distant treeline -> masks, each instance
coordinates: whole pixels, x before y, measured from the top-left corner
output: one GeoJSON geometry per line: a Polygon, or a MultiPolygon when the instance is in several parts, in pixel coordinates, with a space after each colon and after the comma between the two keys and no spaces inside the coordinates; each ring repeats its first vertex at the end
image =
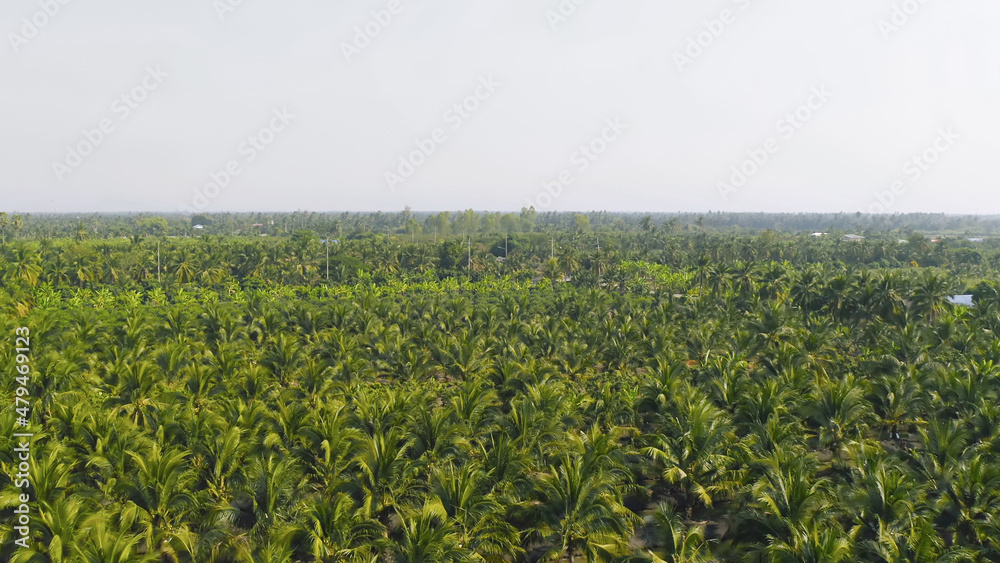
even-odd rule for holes
{"type": "Polygon", "coordinates": [[[72,237],[79,239],[133,236],[137,234],[175,236],[198,234],[253,235],[282,236],[304,229],[336,237],[376,233],[415,236],[436,236],[483,233],[518,233],[564,231],[587,232],[591,230],[625,232],[657,230],[671,232],[710,231],[758,233],[767,230],[796,233],[815,232],[866,234],[892,232],[908,234],[987,236],[1000,234],[1000,215],[981,216],[922,213],[883,215],[868,215],[857,213],[739,213],[717,212],[697,213],[541,212],[528,208],[515,212],[480,212],[471,210],[448,212],[377,212],[209,213],[194,215],[143,213],[115,214],[26,214],[0,213],[0,227],[3,237],[48,238],[72,237]]]}

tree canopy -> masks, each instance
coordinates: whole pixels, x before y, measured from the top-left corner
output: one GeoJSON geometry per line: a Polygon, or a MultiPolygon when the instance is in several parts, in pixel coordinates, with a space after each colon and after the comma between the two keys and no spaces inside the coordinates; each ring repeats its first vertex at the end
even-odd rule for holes
{"type": "MultiPolygon", "coordinates": [[[[294,220],[265,238],[271,219],[246,218],[245,233],[176,236],[137,224],[123,236],[96,236],[92,227],[54,237],[60,223],[29,217],[26,229],[0,246],[1,363],[15,366],[15,328],[31,329],[31,548],[18,550],[13,518],[19,495],[14,437],[0,433],[1,560],[17,561],[331,562],[724,561],[1000,561],[1000,291],[1000,243],[953,236],[869,232],[859,241],[772,229],[746,235],[714,231],[710,219],[687,230],[649,215],[623,230],[592,216],[587,231],[570,214],[562,227],[539,230],[541,214],[501,215],[488,233],[434,214],[398,231],[313,229],[294,220]],[[950,295],[973,294],[973,306],[955,305],[950,295]]],[[[10,429],[18,414],[11,399],[0,412],[10,429]]],[[[3,392],[13,398],[19,382],[7,376],[3,392]]],[[[228,224],[216,216],[206,230],[228,224]]]]}

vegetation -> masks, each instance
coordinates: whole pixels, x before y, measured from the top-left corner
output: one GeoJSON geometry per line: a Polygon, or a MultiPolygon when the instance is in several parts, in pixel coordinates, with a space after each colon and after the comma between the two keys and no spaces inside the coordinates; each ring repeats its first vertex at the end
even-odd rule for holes
{"type": "MultiPolygon", "coordinates": [[[[171,238],[172,220],[148,221],[126,233],[62,232],[72,221],[29,218],[7,227],[0,253],[0,365],[13,367],[15,327],[31,328],[32,548],[15,550],[14,510],[17,506],[15,438],[0,433],[0,561],[320,562],[556,561],[685,562],[733,561],[842,562],[999,561],[1000,553],[1000,244],[955,237],[933,241],[917,231],[869,232],[863,241],[768,231],[743,235],[638,216],[618,230],[612,221],[558,216],[559,229],[511,213],[512,229],[454,228],[454,217],[430,215],[396,231],[313,231],[295,223],[267,237],[221,234],[171,238]],[[971,292],[975,306],[955,306],[946,297],[971,292]]],[[[14,378],[7,376],[0,427],[15,428],[14,378]]],[[[236,219],[212,216],[212,229],[236,219]]]]}
{"type": "Polygon", "coordinates": [[[958,216],[939,213],[891,214],[832,213],[826,214],[794,213],[728,213],[720,212],[663,214],[591,212],[586,214],[548,212],[527,208],[515,213],[462,211],[433,213],[411,211],[364,213],[237,213],[185,215],[165,214],[8,215],[7,223],[0,212],[0,228],[4,235],[80,239],[136,236],[187,236],[199,234],[254,236],[287,236],[296,230],[310,230],[343,239],[383,234],[434,240],[449,235],[575,231],[652,232],[692,232],[759,233],[766,230],[803,233],[828,232],[832,234],[853,233],[861,235],[896,232],[907,234],[917,232],[932,235],[1000,236],[1000,216],[958,216]]]}

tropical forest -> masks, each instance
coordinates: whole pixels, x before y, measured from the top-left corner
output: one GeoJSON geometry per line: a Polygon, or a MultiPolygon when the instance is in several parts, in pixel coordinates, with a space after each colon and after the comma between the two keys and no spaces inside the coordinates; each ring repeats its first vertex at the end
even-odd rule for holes
{"type": "Polygon", "coordinates": [[[518,213],[439,212],[61,216],[0,214],[0,386],[0,560],[18,563],[198,563],[669,562],[905,563],[1000,562],[1000,220],[936,215],[678,215],[541,213],[526,208],[518,213]]]}

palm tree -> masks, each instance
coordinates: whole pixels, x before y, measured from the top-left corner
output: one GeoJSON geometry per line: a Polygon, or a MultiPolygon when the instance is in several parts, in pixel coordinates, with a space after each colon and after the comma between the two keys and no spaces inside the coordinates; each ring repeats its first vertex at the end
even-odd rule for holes
{"type": "Polygon", "coordinates": [[[353,466],[355,478],[353,485],[355,498],[359,498],[365,515],[386,524],[393,510],[406,505],[407,500],[411,499],[417,491],[413,489],[415,483],[417,468],[406,456],[412,445],[397,428],[393,427],[384,432],[377,432],[364,440],[360,451],[355,457],[353,466]]]}
{"type": "Polygon", "coordinates": [[[795,528],[790,541],[779,540],[768,546],[765,551],[770,561],[785,563],[839,563],[850,558],[852,553],[852,547],[848,538],[836,527],[795,528]]]}
{"type": "Polygon", "coordinates": [[[982,457],[976,457],[959,464],[941,494],[938,504],[940,512],[939,522],[947,522],[945,539],[948,544],[979,547],[991,544],[996,548],[996,537],[991,535],[997,523],[997,516],[1000,512],[1000,467],[990,463],[982,457]]]}
{"type": "Polygon", "coordinates": [[[867,431],[867,423],[871,418],[871,405],[864,400],[865,388],[855,377],[849,376],[839,382],[819,380],[805,408],[810,412],[812,421],[818,426],[817,435],[820,445],[832,452],[838,452],[848,441],[860,438],[867,431]]]}
{"type": "Polygon", "coordinates": [[[15,239],[22,229],[24,224],[24,220],[22,216],[16,213],[12,218],[11,223],[15,233],[15,239]]]}
{"type": "Polygon", "coordinates": [[[824,514],[830,508],[830,485],[828,481],[815,476],[803,458],[773,460],[761,460],[765,473],[753,487],[754,501],[750,508],[746,534],[761,534],[773,545],[780,542],[792,546],[797,541],[812,541],[812,532],[819,527],[815,520],[817,515],[824,514]]]}
{"type": "Polygon", "coordinates": [[[145,528],[144,541],[150,547],[168,544],[177,536],[186,534],[183,518],[197,503],[196,495],[192,492],[195,476],[188,466],[186,453],[178,449],[164,450],[157,444],[153,444],[146,453],[130,453],[135,473],[133,477],[119,483],[119,492],[137,511],[145,528]]]}
{"type": "Polygon", "coordinates": [[[298,367],[303,358],[304,352],[302,347],[297,338],[281,333],[268,344],[261,362],[262,365],[270,369],[283,385],[287,379],[289,373],[298,367]]]}
{"type": "Polygon", "coordinates": [[[653,517],[656,528],[655,549],[649,550],[649,554],[655,563],[691,563],[706,562],[711,560],[710,543],[706,538],[704,529],[700,526],[686,524],[680,514],[669,504],[662,503],[656,507],[653,517]]]}
{"type": "Polygon", "coordinates": [[[566,555],[571,563],[580,555],[591,561],[609,561],[628,552],[627,540],[639,518],[623,505],[623,481],[578,457],[564,456],[538,482],[541,506],[534,507],[541,524],[540,533],[551,546],[545,554],[544,559],[558,559],[566,555]]]}
{"type": "Polygon", "coordinates": [[[692,390],[687,390],[676,414],[666,420],[661,433],[652,437],[652,444],[642,451],[655,461],[661,469],[664,482],[679,486],[680,502],[690,518],[696,505],[712,508],[715,498],[728,496],[735,489],[738,478],[733,469],[738,458],[737,439],[732,427],[724,413],[705,398],[697,396],[692,390]]]}
{"type": "Polygon", "coordinates": [[[401,515],[402,524],[399,536],[391,549],[393,560],[402,563],[440,563],[468,561],[470,557],[469,549],[462,546],[458,532],[453,522],[449,520],[443,506],[433,501],[427,501],[420,510],[401,515]]]}
{"type": "Polygon", "coordinates": [[[99,519],[94,516],[94,508],[90,502],[72,497],[65,497],[54,503],[45,502],[39,506],[37,528],[28,549],[19,549],[10,557],[9,561],[27,563],[32,561],[45,560],[55,561],[70,560],[79,549],[85,544],[90,526],[99,519]]]}
{"type": "Polygon", "coordinates": [[[228,498],[237,489],[245,484],[244,475],[240,470],[244,463],[249,450],[249,445],[243,442],[244,431],[237,427],[229,427],[204,445],[203,450],[205,471],[209,474],[205,477],[207,484],[206,491],[212,499],[218,502],[228,498]]]}
{"type": "Polygon", "coordinates": [[[520,547],[518,531],[503,519],[504,508],[499,501],[490,491],[488,475],[475,464],[467,464],[459,469],[450,464],[446,467],[434,469],[430,475],[431,491],[449,518],[457,523],[459,528],[459,545],[467,547],[484,561],[493,562],[505,561],[508,557],[522,554],[524,550],[520,547]]]}
{"type": "Polygon", "coordinates": [[[84,544],[75,547],[75,559],[87,563],[132,563],[153,562],[159,559],[156,553],[148,552],[140,554],[141,543],[143,538],[142,534],[134,534],[126,530],[118,530],[110,529],[107,523],[97,519],[90,528],[84,544]]]}
{"type": "Polygon", "coordinates": [[[328,406],[316,412],[311,413],[309,423],[301,430],[306,444],[305,457],[310,466],[310,473],[324,494],[332,494],[343,487],[349,480],[348,472],[355,457],[360,454],[363,433],[357,429],[349,426],[349,417],[344,406],[328,406]]]}
{"type": "Polygon", "coordinates": [[[853,504],[856,509],[855,526],[850,535],[858,542],[858,550],[872,558],[879,557],[890,560],[900,559],[901,546],[905,545],[907,533],[911,525],[912,518],[917,515],[916,502],[918,498],[919,486],[912,477],[905,472],[895,467],[884,459],[880,459],[870,471],[865,471],[860,489],[856,493],[853,504]],[[895,553],[891,558],[885,556],[895,553]]]}
{"type": "Polygon", "coordinates": [[[125,415],[137,426],[150,428],[156,428],[159,424],[159,404],[155,397],[160,383],[160,378],[155,365],[150,361],[141,360],[135,363],[124,364],[118,380],[106,385],[109,397],[105,404],[116,412],[125,415]]]}
{"type": "Polygon", "coordinates": [[[17,242],[13,249],[13,259],[8,266],[6,272],[8,279],[13,280],[21,281],[33,287],[36,286],[43,271],[40,261],[40,257],[34,248],[27,243],[21,242],[17,242]]]}
{"type": "Polygon", "coordinates": [[[411,416],[409,424],[412,447],[411,451],[413,456],[425,461],[432,463],[457,457],[461,455],[463,451],[468,449],[468,442],[462,437],[466,429],[455,420],[455,411],[452,407],[432,409],[428,404],[426,407],[418,409],[411,416]]]}
{"type": "Polygon", "coordinates": [[[933,319],[942,311],[945,305],[947,296],[952,293],[952,279],[946,274],[928,270],[917,281],[910,296],[911,308],[918,318],[925,319],[933,319]]]}
{"type": "Polygon", "coordinates": [[[297,500],[302,496],[302,476],[296,460],[291,458],[278,459],[278,456],[272,454],[265,457],[254,457],[246,471],[245,484],[219,512],[224,522],[240,530],[245,530],[253,541],[260,542],[275,529],[286,525],[294,519],[293,514],[297,506],[297,500]]]}
{"type": "Polygon", "coordinates": [[[281,541],[289,546],[304,559],[307,555],[320,562],[370,562],[377,552],[384,547],[382,539],[385,532],[382,526],[375,521],[365,518],[349,496],[339,493],[331,500],[319,499],[309,502],[299,518],[280,532],[281,541]]]}

